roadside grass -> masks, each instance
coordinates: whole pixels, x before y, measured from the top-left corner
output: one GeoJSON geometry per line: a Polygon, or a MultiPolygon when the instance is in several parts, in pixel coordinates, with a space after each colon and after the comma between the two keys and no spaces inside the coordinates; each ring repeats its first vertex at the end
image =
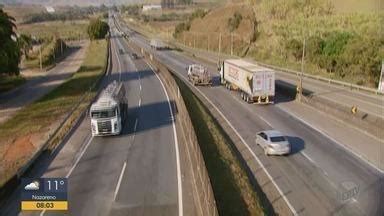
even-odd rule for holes
{"type": "Polygon", "coordinates": [[[25,83],[26,79],[22,76],[20,75],[16,76],[0,75],[0,93],[3,93],[13,89],[25,83]]]}
{"type": "Polygon", "coordinates": [[[26,24],[18,25],[17,30],[18,33],[21,33],[34,36],[41,39],[51,38],[56,36],[65,40],[69,40],[88,39],[87,31],[86,33],[89,20],[77,20],[75,21],[53,21],[45,22],[30,24],[26,24]]]}
{"type": "Polygon", "coordinates": [[[174,76],[179,87],[193,124],[204,159],[210,178],[219,214],[220,215],[273,215],[273,212],[268,212],[264,206],[263,200],[254,190],[244,168],[240,162],[236,157],[233,147],[234,145],[230,139],[204,106],[202,103],[180,79],[174,76]]]}
{"type": "Polygon", "coordinates": [[[7,149],[12,148],[12,144],[23,137],[33,134],[39,134],[42,136],[50,131],[50,127],[57,123],[79,103],[89,103],[96,94],[96,90],[95,86],[96,82],[103,74],[104,68],[107,62],[106,56],[107,48],[107,41],[103,40],[92,41],[89,46],[85,58],[81,67],[74,75],[58,87],[37,101],[23,108],[13,117],[0,125],[0,164],[4,168],[0,167],[0,171],[4,171],[4,173],[0,173],[0,186],[4,184],[8,179],[12,177],[19,168],[24,165],[27,161],[32,156],[33,152],[26,152],[30,157],[24,157],[22,161],[6,161],[9,164],[5,164],[5,155],[7,149]]]}
{"type": "MultiPolygon", "coordinates": [[[[54,40],[48,41],[42,44],[42,66],[44,67],[48,67],[54,65],[56,61],[57,63],[61,58],[67,54],[66,50],[67,52],[68,47],[66,43],[60,39],[56,39],[58,40],[54,40]],[[63,49],[63,53],[61,53],[61,48],[63,49]]],[[[23,62],[24,67],[29,68],[39,68],[40,66],[40,60],[39,51],[35,51],[37,52],[31,53],[29,54],[28,59],[24,59],[23,62]]]]}

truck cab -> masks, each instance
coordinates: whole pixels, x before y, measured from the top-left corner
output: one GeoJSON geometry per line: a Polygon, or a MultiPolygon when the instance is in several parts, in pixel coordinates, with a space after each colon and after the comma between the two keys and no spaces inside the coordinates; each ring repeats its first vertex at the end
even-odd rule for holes
{"type": "Polygon", "coordinates": [[[106,87],[108,88],[103,91],[98,99],[91,106],[90,113],[92,136],[119,135],[122,131],[123,125],[125,120],[127,116],[127,101],[125,97],[125,91],[124,87],[121,83],[119,84],[115,81],[106,87]]]}

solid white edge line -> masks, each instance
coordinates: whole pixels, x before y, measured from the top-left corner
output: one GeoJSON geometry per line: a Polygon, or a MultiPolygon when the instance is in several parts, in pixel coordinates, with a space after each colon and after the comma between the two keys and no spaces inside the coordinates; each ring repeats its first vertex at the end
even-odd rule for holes
{"type": "Polygon", "coordinates": [[[327,134],[327,133],[313,125],[303,119],[295,114],[291,113],[280,107],[279,107],[282,111],[294,117],[295,118],[299,121],[326,137],[348,152],[349,152],[360,159],[367,164],[373,168],[377,171],[382,174],[384,173],[384,170],[382,170],[377,167],[369,161],[365,159],[362,155],[357,153],[351,148],[341,143],[327,134]]]}
{"type": "MultiPolygon", "coordinates": [[[[216,106],[207,96],[200,91],[197,87],[193,86],[206,100],[210,103],[223,118],[235,133],[244,144],[249,151],[262,168],[266,174],[273,184],[280,194],[280,195],[284,200],[287,204],[289,208],[292,212],[294,215],[298,215],[297,211],[294,208],[280,188],[274,180],[263,164],[256,155],[251,148],[238,132],[235,128],[225,116],[216,106]]],[[[186,81],[187,81],[183,76],[182,78],[186,81]]]]}
{"type": "Polygon", "coordinates": [[[86,145],[82,151],[79,156],[76,160],[74,164],[65,177],[66,178],[68,178],[72,173],[75,168],[80,161],[80,160],[91,143],[92,139],[93,141],[93,137],[92,134],[86,145]]]}
{"type": "Polygon", "coordinates": [[[138,121],[138,119],[136,117],[134,128],[134,132],[136,132],[138,121]]]}
{"type": "MultiPolygon", "coordinates": [[[[82,157],[86,151],[90,144],[93,139],[93,138],[92,134],[84,148],[81,152],[80,154],[71,168],[65,177],[66,178],[68,178],[71,174],[79,162],[82,157]]],[[[43,210],[40,214],[40,216],[43,216],[45,214],[46,210],[43,210]]]]}
{"type": "MultiPolygon", "coordinates": [[[[175,123],[175,121],[173,121],[172,126],[173,126],[174,140],[176,156],[177,173],[178,183],[178,210],[179,216],[183,216],[183,211],[182,192],[181,172],[180,164],[180,160],[178,142],[177,133],[175,123]]],[[[147,65],[151,68],[152,71],[156,76],[160,82],[165,93],[168,101],[168,104],[172,119],[173,118],[174,120],[174,116],[170,101],[169,96],[165,87],[163,83],[157,73],[153,72],[155,71],[153,67],[147,62],[145,61],[147,65]]]]}
{"type": "Polygon", "coordinates": [[[114,201],[116,201],[116,199],[121,183],[124,173],[126,166],[126,161],[125,161],[122,168],[117,184],[115,189],[114,196],[114,201]]]}

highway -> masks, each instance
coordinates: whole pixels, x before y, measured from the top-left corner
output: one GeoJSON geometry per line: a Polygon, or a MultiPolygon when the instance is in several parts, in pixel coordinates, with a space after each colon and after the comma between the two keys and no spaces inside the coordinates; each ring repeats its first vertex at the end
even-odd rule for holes
{"type": "MultiPolygon", "coordinates": [[[[128,120],[124,125],[122,135],[109,137],[91,137],[90,118],[87,116],[79,123],[67,139],[52,155],[48,155],[36,163],[32,171],[26,173],[28,177],[67,177],[69,188],[69,215],[114,215],[183,215],[183,200],[186,206],[192,206],[194,202],[187,198],[183,199],[180,168],[180,160],[176,148],[178,144],[171,104],[165,89],[158,77],[142,59],[135,60],[130,58],[131,51],[124,40],[115,34],[115,30],[112,26],[111,46],[112,50],[112,68],[111,73],[106,75],[101,86],[105,86],[113,80],[122,81],[125,85],[129,108],[128,115],[128,120]]],[[[19,194],[20,186],[10,197],[5,206],[1,207],[0,215],[8,216],[17,215],[58,215],[51,212],[20,212],[19,194]]]]}
{"type": "MultiPolygon", "coordinates": [[[[331,101],[338,104],[348,107],[357,106],[358,110],[362,111],[375,118],[383,118],[384,114],[384,95],[376,95],[362,91],[352,90],[347,85],[346,87],[337,85],[333,85],[326,82],[314,79],[303,77],[303,89],[304,89],[311,93],[311,97],[320,97],[331,101]]],[[[217,53],[208,52],[204,50],[195,50],[188,47],[182,46],[187,50],[208,61],[216,65],[219,60],[217,53]]],[[[285,83],[295,86],[299,85],[298,84],[299,77],[295,74],[275,70],[277,79],[285,83]]],[[[222,54],[221,59],[226,58],[233,58],[228,55],[222,54]]]]}
{"type": "MultiPolygon", "coordinates": [[[[293,213],[300,215],[384,215],[383,197],[384,190],[382,173],[339,145],[335,140],[323,133],[305,124],[294,116],[286,112],[280,107],[279,103],[293,100],[277,92],[277,100],[275,105],[267,106],[259,106],[243,103],[236,93],[230,92],[217,84],[212,87],[196,87],[202,96],[207,98],[214,107],[221,112],[243,141],[244,145],[249,147],[257,158],[263,165],[281,191],[281,196],[285,198],[290,206],[293,213]],[[287,135],[293,147],[293,153],[286,157],[267,157],[259,147],[254,144],[255,132],[271,128],[278,129],[287,135]],[[359,192],[353,196],[343,193],[352,189],[359,192]]],[[[178,52],[169,50],[162,51],[152,51],[157,58],[171,69],[183,80],[187,83],[185,67],[198,61],[178,52]]],[[[150,50],[148,39],[134,32],[129,39],[146,50],[150,50]]],[[[217,69],[203,62],[199,62],[213,71],[217,69]]],[[[125,25],[124,30],[131,32],[125,25]]],[[[247,160],[257,160],[253,158],[247,160]]]]}

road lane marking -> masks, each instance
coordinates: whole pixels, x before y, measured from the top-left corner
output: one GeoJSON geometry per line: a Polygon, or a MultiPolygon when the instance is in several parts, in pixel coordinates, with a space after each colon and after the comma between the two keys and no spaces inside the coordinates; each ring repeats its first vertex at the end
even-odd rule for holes
{"type": "MultiPolygon", "coordinates": [[[[253,151],[250,147],[238,132],[225,116],[216,106],[212,101],[205,96],[197,87],[193,86],[191,87],[193,87],[213,106],[228,124],[244,144],[250,152],[255,159],[260,165],[268,177],[276,188],[280,194],[280,195],[284,200],[294,215],[298,215],[297,211],[294,208],[285,195],[273,179],[272,177],[265,167],[257,157],[253,151]]],[[[157,74],[155,73],[156,77],[157,76],[161,83],[163,86],[163,84],[157,74]]],[[[191,86],[183,76],[181,77],[191,86]]],[[[146,62],[149,66],[153,70],[152,66],[146,62]]],[[[176,151],[176,154],[178,154],[178,151],[176,151]]],[[[180,201],[180,195],[179,197],[179,203],[180,201]]],[[[180,208],[179,210],[179,215],[180,213],[180,208]]]]}
{"type": "Polygon", "coordinates": [[[138,106],[141,107],[141,97],[139,100],[138,106]]]}
{"type": "MultiPolygon", "coordinates": [[[[178,142],[177,133],[175,123],[175,121],[172,121],[173,130],[174,136],[174,141],[176,156],[177,175],[178,185],[178,214],[179,216],[183,216],[183,211],[182,192],[181,172],[180,164],[180,160],[178,142]]],[[[160,82],[165,93],[168,101],[168,105],[170,112],[172,118],[174,118],[174,114],[172,108],[169,96],[167,91],[162,81],[158,75],[158,74],[153,71],[155,71],[153,67],[146,61],[144,62],[150,67],[152,71],[156,76],[160,82]]]]}
{"type": "Polygon", "coordinates": [[[361,154],[356,153],[353,149],[341,143],[327,134],[327,133],[308,122],[295,114],[291,113],[287,111],[282,108],[280,108],[282,111],[292,116],[305,125],[309,126],[308,127],[313,129],[324,136],[338,145],[348,152],[352,153],[355,156],[359,158],[364,162],[366,163],[380,173],[384,174],[384,170],[382,170],[377,167],[372,163],[364,158],[361,154]]]}
{"type": "Polygon", "coordinates": [[[121,63],[119,57],[118,53],[117,55],[118,50],[116,49],[117,47],[118,49],[121,48],[120,46],[116,44],[116,40],[114,43],[115,46],[115,54],[118,62],[119,74],[119,82],[121,82],[121,70],[122,66],[121,68],[121,63]]]}
{"type": "Polygon", "coordinates": [[[77,166],[80,161],[80,160],[84,154],[91,143],[93,139],[93,138],[92,134],[86,145],[82,151],[79,156],[76,160],[74,164],[65,177],[65,178],[69,178],[70,174],[71,175],[75,168],[77,166]]]}
{"type": "Polygon", "coordinates": [[[115,189],[114,196],[114,201],[116,201],[116,199],[121,183],[124,173],[124,172],[126,168],[126,161],[125,161],[122,168],[118,181],[118,182],[115,189]]]}
{"type": "Polygon", "coordinates": [[[210,103],[223,118],[235,133],[243,143],[250,152],[253,157],[260,165],[277,190],[280,194],[280,195],[284,200],[287,204],[289,208],[294,215],[298,215],[297,211],[295,209],[288,199],[274,180],[259,158],[256,155],[252,149],[235,128],[225,116],[209,98],[199,89],[195,86],[191,86],[187,79],[183,76],[182,77],[188,85],[194,88],[210,103]]]}
{"type": "Polygon", "coordinates": [[[134,132],[136,132],[138,122],[138,118],[136,118],[134,128],[134,132]]]}
{"type": "MultiPolygon", "coordinates": [[[[80,154],[71,168],[65,177],[65,178],[69,178],[69,177],[72,173],[82,157],[91,143],[93,139],[93,138],[92,134],[84,148],[81,152],[80,154]]],[[[40,214],[40,216],[43,216],[45,214],[46,210],[43,210],[40,214]]]]}
{"type": "Polygon", "coordinates": [[[142,87],[141,82],[139,86],[140,92],[142,89],[142,87]]]}
{"type": "Polygon", "coordinates": [[[131,142],[133,142],[134,141],[137,129],[138,122],[138,118],[136,118],[134,126],[133,136],[132,134],[131,142]]]}

